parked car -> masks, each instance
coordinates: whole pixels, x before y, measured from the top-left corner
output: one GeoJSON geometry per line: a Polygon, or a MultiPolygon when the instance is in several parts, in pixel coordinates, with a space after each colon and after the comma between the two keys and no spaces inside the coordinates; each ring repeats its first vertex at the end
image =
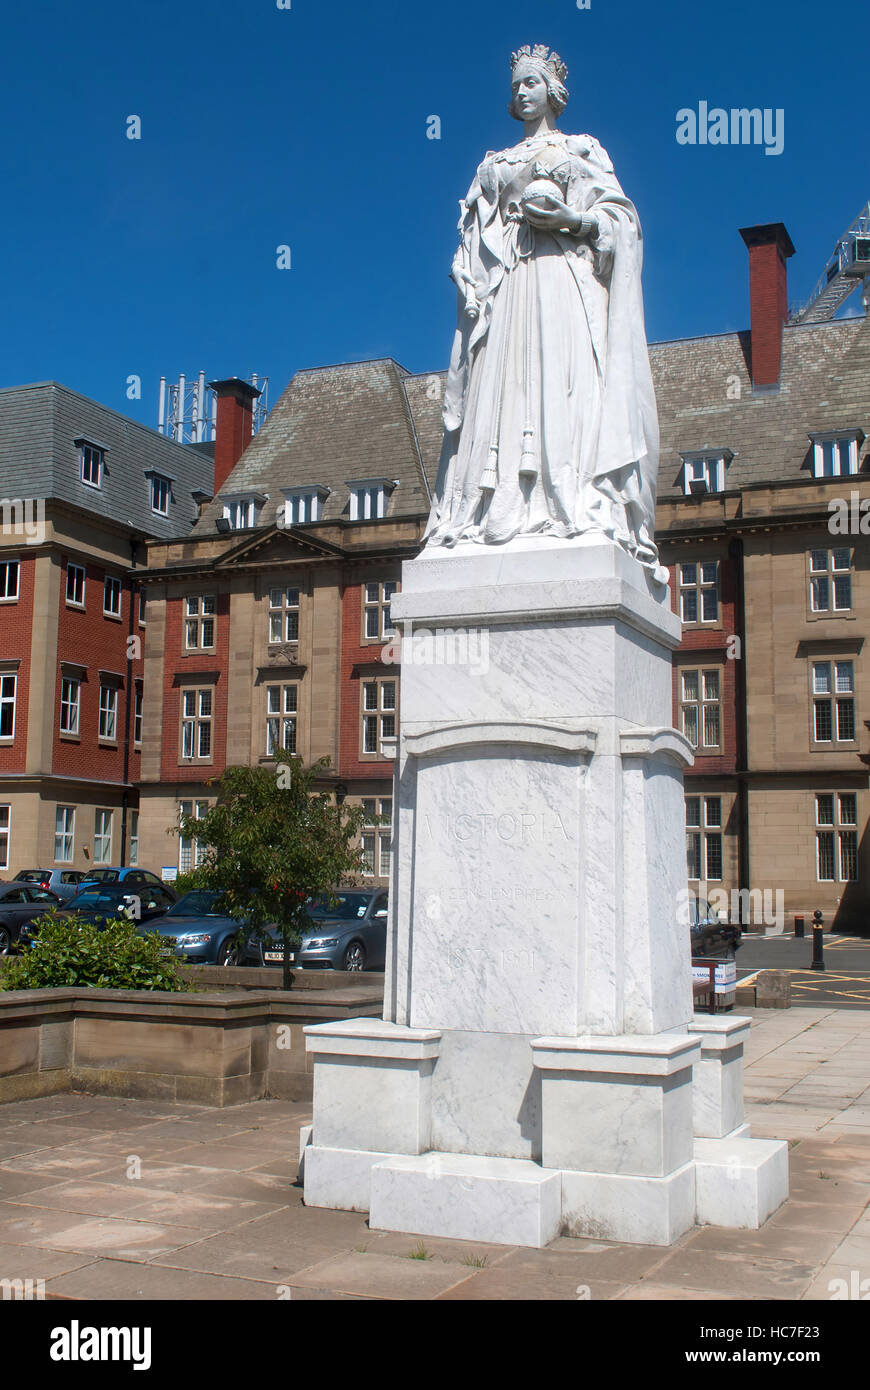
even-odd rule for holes
{"type": "Polygon", "coordinates": [[[31,883],[14,882],[0,885],[0,955],[8,954],[13,944],[19,942],[29,923],[52,907],[59,907],[62,901],[57,895],[31,883]]]}
{"type": "Polygon", "coordinates": [[[22,882],[51,892],[61,899],[71,899],[78,891],[79,882],[84,876],[82,872],[78,871],[54,868],[55,869],[23,869],[16,874],[14,882],[22,882]]]}
{"type": "MultiPolygon", "coordinates": [[[[330,894],[311,900],[306,909],[313,925],[304,931],[301,944],[290,956],[291,963],[306,969],[327,969],[356,971],[384,969],[386,953],[386,931],[388,898],[386,890],[338,890],[330,894]]],[[[270,928],[267,942],[249,938],[245,958],[256,964],[274,966],[283,962],[283,942],[278,928],[270,928]]]]}
{"type": "Polygon", "coordinates": [[[689,913],[692,957],[714,955],[736,950],[741,946],[741,929],[739,925],[731,925],[725,913],[716,912],[704,898],[696,898],[689,901],[689,913]]]}
{"type": "Polygon", "coordinates": [[[214,907],[221,895],[217,890],[192,890],[181,897],[168,912],[141,926],[142,934],[157,931],[166,941],[165,956],[174,955],[192,963],[227,966],[243,963],[244,946],[240,947],[237,941],[240,930],[245,928],[246,923],[230,917],[214,907]]]}
{"type": "MultiPolygon", "coordinates": [[[[176,899],[175,893],[163,885],[141,889],[135,894],[124,885],[109,884],[105,886],[84,887],[76,897],[63,904],[58,916],[69,917],[76,913],[81,920],[103,925],[126,914],[138,922],[148,922],[152,919],[163,915],[176,899]]],[[[30,946],[35,932],[24,927],[20,937],[22,944],[30,946]]]]}
{"type": "Polygon", "coordinates": [[[141,894],[144,890],[163,886],[161,878],[152,872],[134,867],[115,867],[97,868],[83,873],[80,878],[79,889],[96,885],[113,885],[123,884],[127,892],[141,894]]]}

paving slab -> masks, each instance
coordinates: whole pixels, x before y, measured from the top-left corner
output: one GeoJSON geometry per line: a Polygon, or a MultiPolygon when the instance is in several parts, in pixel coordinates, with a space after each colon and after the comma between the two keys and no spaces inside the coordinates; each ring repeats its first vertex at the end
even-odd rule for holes
{"type": "Polygon", "coordinates": [[[657,1268],[655,1279],[658,1284],[723,1293],[737,1299],[799,1299],[816,1273],[816,1266],[802,1263],[689,1247],[673,1253],[657,1268]]]}
{"type": "Polygon", "coordinates": [[[61,1272],[47,1281],[45,1292],[77,1299],[147,1301],[215,1300],[240,1301],[276,1301],[278,1297],[275,1283],[169,1269],[147,1264],[101,1259],[65,1274],[61,1272]]]}
{"type": "Polygon", "coordinates": [[[173,1227],[112,1217],[90,1217],[47,1209],[15,1207],[15,1215],[10,1215],[10,1204],[0,1206],[0,1243],[69,1251],[95,1256],[108,1255],[123,1259],[142,1259],[172,1252],[199,1239],[203,1233],[193,1228],[173,1227]]]}
{"type": "Polygon", "coordinates": [[[417,1259],[353,1251],[348,1254],[334,1256],[297,1274],[292,1282],[294,1287],[321,1288],[389,1300],[414,1301],[439,1297],[457,1285],[466,1285],[479,1276],[480,1271],[466,1268],[456,1262],[437,1259],[417,1259]]]}

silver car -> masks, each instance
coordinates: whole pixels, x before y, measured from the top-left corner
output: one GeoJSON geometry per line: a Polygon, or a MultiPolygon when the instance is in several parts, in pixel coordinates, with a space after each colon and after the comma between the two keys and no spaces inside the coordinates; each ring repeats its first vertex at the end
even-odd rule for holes
{"type": "Polygon", "coordinates": [[[39,888],[52,893],[63,900],[67,900],[77,895],[79,883],[86,875],[80,871],[53,868],[55,869],[25,869],[18,872],[13,881],[17,883],[24,883],[33,888],[39,888]]]}

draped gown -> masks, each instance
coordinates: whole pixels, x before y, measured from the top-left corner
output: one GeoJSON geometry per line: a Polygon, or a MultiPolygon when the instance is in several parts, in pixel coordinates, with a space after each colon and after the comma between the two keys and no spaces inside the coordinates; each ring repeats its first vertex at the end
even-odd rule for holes
{"type": "Polygon", "coordinates": [[[461,540],[498,544],[529,533],[569,538],[595,530],[610,537],[662,579],[653,536],[658,425],[644,329],[641,290],[642,236],[636,211],[621,189],[606,153],[593,138],[550,131],[485,157],[462,208],[461,241],[451,272],[459,290],[459,317],[444,402],[445,438],[427,536],[430,545],[452,545],[461,540]],[[598,229],[587,235],[536,230],[524,219],[520,203],[528,186],[543,179],[570,208],[595,215],[598,229]]]}

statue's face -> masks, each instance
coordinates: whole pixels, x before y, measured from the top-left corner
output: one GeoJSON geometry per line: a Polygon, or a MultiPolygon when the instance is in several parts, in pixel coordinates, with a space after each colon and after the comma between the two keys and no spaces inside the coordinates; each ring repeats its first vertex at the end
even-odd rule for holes
{"type": "Polygon", "coordinates": [[[512,88],[516,112],[523,121],[537,120],[547,112],[549,105],[549,94],[547,84],[539,70],[531,64],[518,64],[513,75],[512,88]]]}

